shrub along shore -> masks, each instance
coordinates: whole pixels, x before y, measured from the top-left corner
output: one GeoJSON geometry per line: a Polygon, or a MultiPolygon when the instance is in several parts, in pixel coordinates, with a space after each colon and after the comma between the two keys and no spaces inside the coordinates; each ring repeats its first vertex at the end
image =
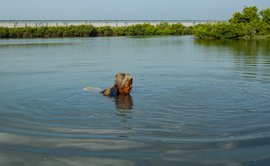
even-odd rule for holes
{"type": "Polygon", "coordinates": [[[45,38],[68,37],[86,37],[109,36],[135,36],[178,35],[194,35],[195,39],[242,39],[240,38],[249,39],[261,39],[270,38],[270,8],[260,11],[258,9],[255,5],[251,7],[245,7],[241,13],[239,12],[234,13],[231,19],[227,22],[223,22],[211,24],[200,24],[195,26],[187,27],[179,23],[175,24],[163,23],[157,25],[143,24],[138,24],[129,26],[115,27],[106,26],[102,27],[95,27],[91,25],[70,26],[50,27],[28,27],[10,28],[0,27],[0,38],[45,38]]]}
{"type": "Polygon", "coordinates": [[[257,10],[259,9],[255,6],[251,6],[253,7],[245,7],[241,13],[239,12],[234,13],[232,17],[230,18],[229,22],[222,23],[208,24],[204,24],[196,25],[194,28],[193,35],[194,35],[196,39],[242,39],[240,38],[249,39],[259,39],[270,38],[270,8],[260,11],[257,10]]]}
{"type": "Polygon", "coordinates": [[[105,27],[95,27],[91,25],[68,26],[52,27],[30,27],[8,28],[0,27],[0,38],[43,38],[66,37],[86,37],[109,36],[144,36],[167,35],[183,35],[192,34],[192,27],[187,27],[179,23],[176,24],[162,23],[157,25],[143,24],[138,24],[129,26],[117,27],[103,26],[105,27]]]}

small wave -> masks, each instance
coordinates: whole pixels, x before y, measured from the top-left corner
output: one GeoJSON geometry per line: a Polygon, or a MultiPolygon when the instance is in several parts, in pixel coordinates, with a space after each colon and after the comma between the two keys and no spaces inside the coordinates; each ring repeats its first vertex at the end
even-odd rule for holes
{"type": "Polygon", "coordinates": [[[88,91],[101,91],[102,89],[98,87],[87,86],[83,88],[83,90],[88,91]]]}

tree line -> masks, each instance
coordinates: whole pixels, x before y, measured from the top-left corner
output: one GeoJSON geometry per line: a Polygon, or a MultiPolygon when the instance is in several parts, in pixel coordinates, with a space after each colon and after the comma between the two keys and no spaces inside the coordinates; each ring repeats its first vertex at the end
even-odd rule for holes
{"type": "Polygon", "coordinates": [[[270,8],[261,11],[260,12],[256,6],[251,6],[253,7],[245,7],[241,13],[239,12],[234,13],[233,15],[228,22],[221,22],[213,24],[204,24],[196,25],[193,30],[193,35],[194,35],[196,39],[231,39],[248,38],[252,39],[253,38],[258,38],[263,36],[267,38],[270,38],[270,8]]]}
{"type": "Polygon", "coordinates": [[[129,26],[117,27],[106,26],[100,27],[95,27],[92,25],[67,26],[51,27],[24,27],[12,28],[0,27],[0,38],[43,38],[64,37],[86,37],[109,36],[142,36],[165,35],[183,35],[192,34],[192,27],[187,27],[179,23],[173,24],[166,23],[162,23],[155,25],[148,24],[138,24],[129,26]]]}
{"type": "Polygon", "coordinates": [[[145,36],[168,35],[184,35],[193,34],[196,39],[225,39],[254,38],[270,38],[270,8],[260,11],[258,9],[255,5],[250,7],[245,7],[242,12],[235,12],[228,22],[224,22],[203,24],[188,27],[183,25],[180,23],[173,24],[165,23],[161,23],[156,25],[146,24],[139,24],[128,26],[115,27],[107,26],[99,27],[95,27],[92,25],[66,26],[54,27],[26,27],[10,28],[0,27],[0,38],[41,38],[64,37],[86,37],[109,36],[145,36]]]}

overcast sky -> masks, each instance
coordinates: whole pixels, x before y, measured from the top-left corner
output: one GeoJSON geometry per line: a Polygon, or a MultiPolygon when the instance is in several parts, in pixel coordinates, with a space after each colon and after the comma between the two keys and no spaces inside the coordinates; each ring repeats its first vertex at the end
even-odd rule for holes
{"type": "Polygon", "coordinates": [[[81,19],[85,20],[92,19],[183,19],[213,19],[224,20],[229,19],[234,12],[241,11],[246,6],[256,6],[260,9],[270,8],[270,0],[0,0],[0,20],[21,19],[81,19]]]}

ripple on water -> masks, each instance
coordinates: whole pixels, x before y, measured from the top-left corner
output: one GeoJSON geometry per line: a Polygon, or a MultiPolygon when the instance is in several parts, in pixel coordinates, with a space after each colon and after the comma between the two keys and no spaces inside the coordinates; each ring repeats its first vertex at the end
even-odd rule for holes
{"type": "Polygon", "coordinates": [[[20,41],[14,41],[14,46],[0,46],[0,86],[0,165],[156,165],[269,165],[270,143],[269,106],[269,57],[262,55],[261,51],[253,56],[245,56],[238,50],[234,53],[234,45],[229,43],[220,45],[212,44],[204,46],[199,43],[195,43],[188,37],[163,37],[157,38],[138,39],[120,38],[63,39],[20,41]],[[84,91],[83,88],[87,86],[106,88],[112,85],[114,80],[114,73],[120,71],[128,71],[134,76],[134,88],[128,103],[100,95],[98,91],[84,91]],[[65,44],[47,44],[58,42],[65,44]],[[26,43],[18,46],[17,42],[26,43]],[[45,42],[45,47],[39,43],[45,42]]]}

